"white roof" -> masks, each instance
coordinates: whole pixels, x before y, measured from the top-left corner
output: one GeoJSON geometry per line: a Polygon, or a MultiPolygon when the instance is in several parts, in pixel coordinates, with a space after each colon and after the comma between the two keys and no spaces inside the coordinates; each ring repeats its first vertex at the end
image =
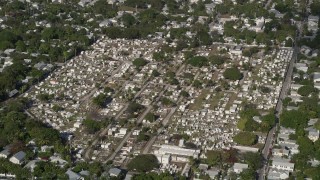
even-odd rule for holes
{"type": "Polygon", "coordinates": [[[274,157],[273,159],[272,157],[272,164],[275,165],[290,167],[294,168],[294,163],[290,163],[290,160],[288,159],[282,158],[278,158],[274,157]]]}
{"type": "Polygon", "coordinates": [[[199,155],[199,151],[192,149],[187,149],[176,146],[170,145],[162,145],[160,149],[158,150],[160,154],[172,154],[186,156],[197,156],[199,155]]]}
{"type": "Polygon", "coordinates": [[[247,169],[248,168],[248,164],[239,163],[235,163],[233,167],[235,169],[240,169],[238,170],[247,169]]]}

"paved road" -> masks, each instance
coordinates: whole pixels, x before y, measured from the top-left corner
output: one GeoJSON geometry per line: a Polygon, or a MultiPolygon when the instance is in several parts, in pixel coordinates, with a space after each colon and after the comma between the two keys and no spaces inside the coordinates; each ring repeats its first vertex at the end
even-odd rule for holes
{"type": "MultiPolygon", "coordinates": [[[[84,154],[84,158],[88,160],[90,159],[90,156],[94,146],[96,146],[99,141],[101,137],[105,136],[110,128],[111,128],[111,124],[110,123],[107,127],[102,130],[101,131],[93,140],[93,141],[89,147],[85,150],[84,154]]],[[[115,119],[119,119],[119,118],[125,111],[128,107],[129,103],[127,103],[117,114],[115,117],[115,119]]],[[[133,100],[134,100],[145,90],[149,83],[148,80],[147,81],[137,94],[134,96],[133,100]]]]}
{"type": "MultiPolygon", "coordinates": [[[[143,114],[138,118],[137,123],[141,123],[144,118],[147,114],[152,108],[152,104],[153,105],[157,103],[163,95],[166,90],[168,89],[169,85],[166,85],[163,90],[162,90],[158,96],[149,107],[145,110],[143,114]]],[[[127,133],[115,150],[109,157],[108,160],[113,160],[117,154],[121,149],[127,140],[128,140],[132,133],[134,129],[133,129],[128,133],[127,133]]],[[[171,111],[166,117],[163,121],[162,124],[165,125],[169,122],[169,120],[174,113],[176,109],[176,107],[172,109],[171,110],[171,111]]],[[[185,67],[185,65],[183,65],[177,70],[176,74],[179,75],[185,67]]],[[[154,142],[156,138],[156,136],[155,136],[150,140],[148,141],[147,146],[151,146],[153,143],[151,143],[153,139],[153,142],[154,142]]],[[[159,134],[163,129],[163,126],[162,129],[160,128],[157,133],[159,134]]]]}
{"type": "MultiPolygon", "coordinates": [[[[157,137],[164,129],[164,128],[168,123],[171,118],[175,112],[177,108],[178,107],[173,107],[167,115],[162,122],[162,127],[157,131],[157,135],[156,135],[149,140],[142,151],[143,154],[147,154],[150,150],[151,147],[154,143],[157,137]]],[[[194,77],[194,81],[200,75],[199,70],[194,77]]],[[[183,99],[183,97],[180,97],[177,102],[177,106],[183,99]]],[[[187,91],[191,88],[192,84],[192,82],[186,89],[187,91]]],[[[177,73],[180,73],[182,69],[181,67],[177,73]]]]}
{"type": "MultiPolygon", "coordinates": [[[[262,154],[266,162],[268,162],[269,158],[269,153],[271,148],[272,148],[275,136],[274,138],[274,136],[276,129],[279,123],[279,117],[282,111],[282,100],[285,98],[288,91],[290,87],[294,64],[297,59],[298,49],[297,45],[295,44],[293,55],[291,60],[290,61],[288,67],[287,65],[287,70],[285,76],[285,77],[280,94],[276,106],[276,114],[275,114],[277,121],[275,127],[274,127],[269,131],[265,144],[263,151],[262,149],[262,154]]],[[[259,171],[259,180],[263,180],[267,172],[268,168],[268,164],[266,163],[265,163],[263,167],[259,171]]]]}
{"type": "MultiPolygon", "coordinates": [[[[112,154],[111,154],[107,160],[107,161],[112,160],[115,158],[115,157],[119,152],[126,142],[127,142],[134,130],[134,128],[126,134],[120,143],[112,154]]],[[[141,123],[145,117],[150,111],[152,108],[152,106],[149,106],[140,116],[137,120],[137,124],[141,123]]]]}
{"type": "MultiPolygon", "coordinates": [[[[89,100],[91,99],[91,98],[98,89],[97,88],[93,88],[90,92],[90,93],[81,98],[79,101],[83,103],[83,104],[89,100]]],[[[122,67],[126,62],[123,62],[116,70],[112,71],[111,75],[101,84],[105,84],[109,82],[114,76],[116,74],[120,71],[122,67]]]]}
{"type": "MultiPolygon", "coordinates": [[[[137,124],[141,123],[145,117],[151,110],[153,106],[152,105],[156,104],[160,99],[168,88],[168,85],[165,86],[165,87],[160,93],[151,105],[149,106],[148,107],[143,113],[137,120],[137,124]]],[[[133,128],[131,131],[127,133],[115,150],[109,157],[108,160],[113,160],[117,154],[121,149],[125,143],[126,141],[127,143],[127,141],[133,132],[134,130],[133,128]]]]}
{"type": "Polygon", "coordinates": [[[158,128],[157,135],[153,136],[147,143],[142,151],[142,154],[146,154],[150,151],[151,147],[154,143],[159,134],[164,130],[164,128],[168,123],[171,118],[175,112],[177,108],[178,107],[173,107],[175,108],[171,108],[170,111],[167,115],[162,122],[162,126],[163,125],[159,130],[158,128]]]}

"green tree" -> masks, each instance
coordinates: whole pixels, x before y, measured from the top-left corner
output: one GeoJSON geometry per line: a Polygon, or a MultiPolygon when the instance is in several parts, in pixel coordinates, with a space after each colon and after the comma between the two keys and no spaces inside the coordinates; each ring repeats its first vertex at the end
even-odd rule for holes
{"type": "Polygon", "coordinates": [[[308,116],[305,112],[298,110],[293,110],[289,111],[284,111],[280,116],[280,120],[281,126],[292,128],[294,128],[294,129],[299,126],[302,125],[302,126],[306,126],[308,120],[308,116]]]}
{"type": "Polygon", "coordinates": [[[97,96],[93,98],[92,102],[99,107],[104,107],[106,103],[111,101],[111,97],[109,97],[103,93],[102,93],[97,96]]]}
{"type": "Polygon", "coordinates": [[[200,56],[196,56],[194,57],[193,57],[187,60],[187,63],[195,67],[200,67],[207,66],[208,64],[208,59],[206,57],[200,56]]]}
{"type": "Polygon", "coordinates": [[[135,24],[136,22],[136,21],[135,17],[130,14],[126,13],[121,17],[121,19],[123,23],[126,27],[129,27],[135,24]]]}
{"type": "Polygon", "coordinates": [[[270,113],[262,117],[261,130],[261,131],[265,132],[270,130],[275,124],[276,117],[275,116],[273,113],[270,113]]]}
{"type": "Polygon", "coordinates": [[[320,14],[320,2],[318,1],[312,1],[314,2],[310,5],[311,13],[314,15],[319,16],[320,14]]]}
{"type": "Polygon", "coordinates": [[[257,136],[249,132],[241,132],[239,133],[235,136],[234,136],[233,140],[237,143],[241,145],[249,146],[255,144],[257,140],[257,136]]]}
{"type": "Polygon", "coordinates": [[[126,113],[133,114],[143,109],[144,107],[144,106],[139,104],[135,102],[131,102],[128,107],[126,111],[128,112],[126,113]]]}
{"type": "Polygon", "coordinates": [[[234,67],[226,69],[224,73],[223,74],[226,79],[228,79],[233,80],[233,81],[242,79],[243,75],[239,70],[238,68],[234,67]]]}
{"type": "Polygon", "coordinates": [[[300,94],[302,96],[308,96],[312,93],[316,91],[314,87],[307,85],[305,86],[303,86],[298,89],[298,94],[300,94]]]}
{"type": "Polygon", "coordinates": [[[248,168],[250,169],[247,169],[243,170],[240,174],[240,179],[243,180],[252,180],[256,179],[256,172],[252,169],[248,168]]]}
{"type": "Polygon", "coordinates": [[[86,128],[87,131],[91,134],[92,134],[100,130],[102,126],[101,123],[95,120],[87,119],[86,118],[83,122],[83,124],[86,128]]]}
{"type": "Polygon", "coordinates": [[[146,114],[148,115],[144,116],[146,117],[144,118],[150,122],[154,122],[156,119],[157,118],[155,114],[150,112],[146,114]]]}
{"type": "Polygon", "coordinates": [[[140,69],[148,63],[149,62],[142,58],[138,58],[133,61],[133,65],[138,69],[140,69]]]}
{"type": "Polygon", "coordinates": [[[207,151],[206,156],[207,156],[207,160],[208,164],[214,166],[221,165],[222,163],[222,153],[221,151],[213,150],[209,150],[211,151],[207,151]]]}
{"type": "Polygon", "coordinates": [[[181,96],[185,97],[189,97],[190,96],[188,92],[184,90],[183,89],[180,93],[181,96]]]}
{"type": "Polygon", "coordinates": [[[255,170],[257,170],[262,167],[263,158],[261,154],[259,153],[248,152],[244,154],[244,158],[245,162],[249,165],[249,168],[251,168],[255,170]]]}
{"type": "Polygon", "coordinates": [[[153,70],[151,74],[153,77],[157,77],[161,75],[157,70],[153,70]]]}
{"type": "Polygon", "coordinates": [[[159,167],[159,163],[157,159],[154,155],[150,154],[142,154],[137,156],[130,161],[127,166],[129,170],[134,170],[140,172],[147,172],[159,167]]]}
{"type": "Polygon", "coordinates": [[[150,139],[150,136],[143,132],[140,132],[138,136],[137,135],[137,140],[138,142],[147,141],[150,139]]]}
{"type": "Polygon", "coordinates": [[[226,57],[218,55],[213,55],[209,57],[210,62],[214,65],[218,65],[218,66],[223,64],[225,62],[226,58],[226,57]]]}

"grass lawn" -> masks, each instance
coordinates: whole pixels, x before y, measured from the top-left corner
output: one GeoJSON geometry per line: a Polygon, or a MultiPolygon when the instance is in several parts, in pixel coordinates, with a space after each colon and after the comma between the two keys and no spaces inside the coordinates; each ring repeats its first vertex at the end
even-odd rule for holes
{"type": "Polygon", "coordinates": [[[196,98],[194,103],[190,105],[189,109],[192,110],[200,110],[202,107],[203,101],[205,101],[206,96],[210,93],[209,89],[203,89],[200,95],[196,98]]]}
{"type": "Polygon", "coordinates": [[[220,100],[222,96],[222,94],[223,93],[219,92],[213,95],[212,96],[210,99],[210,109],[212,110],[216,109],[214,108],[217,107],[220,100]]]}
{"type": "Polygon", "coordinates": [[[230,108],[233,103],[237,98],[237,94],[235,93],[231,93],[230,96],[230,98],[225,108],[226,109],[230,109],[230,108]]]}

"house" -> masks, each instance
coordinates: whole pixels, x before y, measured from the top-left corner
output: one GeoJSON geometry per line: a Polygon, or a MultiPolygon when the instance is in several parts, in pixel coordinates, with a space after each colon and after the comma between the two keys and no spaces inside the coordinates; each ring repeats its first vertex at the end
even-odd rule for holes
{"type": "Polygon", "coordinates": [[[296,84],[291,84],[291,90],[295,90],[296,91],[301,87],[304,85],[296,84]]]}
{"type": "Polygon", "coordinates": [[[254,115],[253,120],[259,123],[263,122],[262,121],[260,117],[261,116],[255,116],[254,115]]]}
{"type": "Polygon", "coordinates": [[[50,158],[50,162],[55,164],[59,166],[60,167],[64,167],[68,162],[67,161],[63,159],[58,156],[51,156],[50,158]]]}
{"type": "Polygon", "coordinates": [[[308,66],[304,63],[296,63],[295,66],[297,70],[302,71],[305,73],[308,71],[308,66]]]}
{"type": "Polygon", "coordinates": [[[132,174],[127,173],[124,180],[131,180],[133,176],[132,174]]]}
{"type": "Polygon", "coordinates": [[[121,169],[115,168],[111,168],[108,173],[110,173],[108,174],[112,177],[119,177],[120,173],[121,173],[121,169]]]}
{"type": "Polygon", "coordinates": [[[309,47],[304,45],[302,47],[301,45],[300,51],[301,53],[307,56],[309,56],[309,55],[312,51],[313,50],[309,47]]]}
{"type": "Polygon", "coordinates": [[[319,138],[319,130],[312,128],[307,128],[308,134],[308,138],[312,141],[314,142],[318,140],[319,138]]]}
{"type": "Polygon", "coordinates": [[[214,179],[218,177],[217,176],[220,174],[220,170],[210,169],[211,170],[207,170],[206,173],[209,175],[210,179],[214,179]]]}
{"type": "Polygon", "coordinates": [[[278,18],[283,18],[284,14],[281,13],[277,10],[272,7],[269,11],[270,15],[271,13],[275,14],[275,17],[278,18]]]}
{"type": "Polygon", "coordinates": [[[126,135],[127,131],[127,128],[120,128],[119,133],[120,136],[122,136],[126,135]]]}
{"type": "Polygon", "coordinates": [[[272,159],[272,168],[278,169],[279,170],[283,170],[291,172],[293,172],[295,164],[294,163],[290,163],[290,160],[288,159],[275,157],[273,158],[272,159]]]}
{"type": "Polygon", "coordinates": [[[116,3],[118,1],[116,0],[108,0],[108,2],[107,0],[108,4],[112,5],[116,3]]]}
{"type": "Polygon", "coordinates": [[[287,109],[286,107],[287,111],[298,110],[300,108],[293,106],[287,106],[287,109]]]}
{"type": "Polygon", "coordinates": [[[65,1],[63,0],[52,0],[52,3],[63,3],[65,1]]]}
{"type": "Polygon", "coordinates": [[[213,3],[209,3],[211,4],[205,4],[205,6],[207,14],[209,14],[213,13],[215,8],[215,4],[213,3]]]}
{"type": "Polygon", "coordinates": [[[46,67],[46,63],[42,62],[40,62],[36,64],[35,63],[34,68],[36,68],[38,70],[42,70],[46,67]]]}
{"type": "Polygon", "coordinates": [[[242,48],[239,44],[238,46],[233,46],[235,47],[230,48],[230,53],[232,54],[241,55],[242,53],[242,48]]]}
{"type": "Polygon", "coordinates": [[[270,180],[288,179],[289,177],[289,172],[287,171],[280,170],[271,168],[268,173],[267,179],[270,180]]]}
{"type": "Polygon", "coordinates": [[[248,164],[239,163],[235,163],[233,167],[233,171],[238,174],[239,174],[244,170],[248,168],[248,164]]]}
{"type": "Polygon", "coordinates": [[[315,72],[313,75],[313,79],[314,83],[320,83],[320,73],[319,72],[315,72]]]}
{"type": "Polygon", "coordinates": [[[41,146],[40,151],[43,152],[49,152],[52,148],[53,150],[53,146],[49,146],[45,145],[43,146],[41,146]]]}
{"type": "Polygon", "coordinates": [[[200,150],[188,149],[177,146],[172,145],[168,145],[162,144],[159,150],[154,151],[154,154],[161,155],[171,155],[171,160],[174,161],[181,162],[185,162],[189,161],[189,157],[198,158],[200,153],[200,150]]]}
{"type": "Polygon", "coordinates": [[[10,91],[8,95],[10,98],[16,96],[14,95],[18,94],[19,91],[17,89],[13,89],[15,90],[10,91]]]}
{"type": "Polygon", "coordinates": [[[317,118],[312,118],[314,119],[310,119],[308,122],[308,126],[313,126],[317,123],[319,119],[317,118]]]}
{"type": "Polygon", "coordinates": [[[283,157],[284,156],[289,156],[290,151],[285,149],[272,149],[272,155],[275,156],[283,157]]]}
{"type": "Polygon", "coordinates": [[[199,164],[198,168],[200,171],[204,171],[208,170],[209,166],[208,164],[199,164]]]}
{"type": "Polygon", "coordinates": [[[15,154],[9,159],[12,163],[21,165],[24,161],[25,159],[26,153],[22,151],[19,151],[19,152],[15,154]]]}
{"type": "Polygon", "coordinates": [[[86,177],[90,176],[90,172],[87,170],[83,170],[78,173],[82,176],[88,176],[86,177]]]}
{"type": "Polygon", "coordinates": [[[320,165],[320,161],[319,161],[315,159],[312,159],[307,162],[310,163],[312,167],[318,167],[316,166],[320,165]]]}
{"type": "Polygon", "coordinates": [[[78,4],[83,7],[92,2],[92,0],[80,0],[80,2],[78,4]]]}
{"type": "Polygon", "coordinates": [[[34,170],[34,168],[38,165],[36,163],[40,161],[41,160],[33,160],[29,162],[25,165],[24,169],[25,168],[26,168],[30,170],[32,173],[34,170]]]}
{"type": "Polygon", "coordinates": [[[311,53],[311,57],[317,57],[319,54],[319,50],[317,48],[315,51],[314,49],[311,53]]]}
{"type": "Polygon", "coordinates": [[[255,26],[251,26],[249,29],[256,32],[263,32],[264,29],[263,29],[265,22],[265,18],[263,17],[259,18],[256,18],[255,21],[256,26],[255,24],[255,26]]]}
{"type": "Polygon", "coordinates": [[[234,146],[233,147],[233,148],[238,150],[242,152],[257,152],[260,150],[258,148],[243,146],[236,145],[234,146]]]}
{"type": "Polygon", "coordinates": [[[99,27],[108,27],[112,25],[112,22],[111,21],[107,19],[108,20],[105,20],[99,23],[99,27]]]}
{"type": "Polygon", "coordinates": [[[156,154],[156,156],[159,162],[160,163],[165,165],[170,163],[171,159],[171,155],[170,154],[168,155],[156,154]]]}
{"type": "Polygon", "coordinates": [[[68,169],[66,173],[65,173],[69,178],[69,180],[81,180],[85,179],[82,177],[77,173],[76,173],[69,169],[69,171],[68,169]]]}
{"type": "Polygon", "coordinates": [[[8,158],[9,157],[11,153],[10,153],[9,149],[5,149],[1,151],[0,154],[0,158],[8,158]]]}
{"type": "Polygon", "coordinates": [[[308,31],[310,31],[314,33],[316,33],[318,30],[319,16],[314,16],[310,15],[308,18],[308,31]]]}

